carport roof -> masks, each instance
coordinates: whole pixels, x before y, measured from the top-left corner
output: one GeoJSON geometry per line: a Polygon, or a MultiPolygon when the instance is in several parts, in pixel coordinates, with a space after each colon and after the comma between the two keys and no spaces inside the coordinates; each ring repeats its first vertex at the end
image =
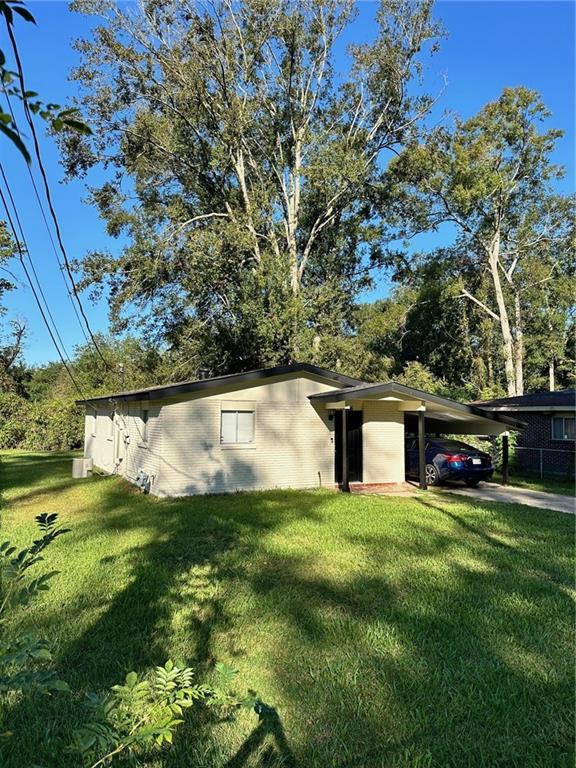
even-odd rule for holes
{"type": "Polygon", "coordinates": [[[450,421],[450,413],[456,421],[458,413],[467,418],[470,423],[477,424],[480,419],[488,422],[498,422],[514,429],[520,429],[524,427],[525,423],[509,416],[499,413],[488,411],[476,405],[469,405],[393,382],[384,383],[365,383],[340,389],[314,394],[309,396],[310,401],[314,403],[351,402],[362,400],[368,400],[417,401],[430,409],[430,416],[426,415],[428,420],[432,419],[440,421],[450,421]]]}

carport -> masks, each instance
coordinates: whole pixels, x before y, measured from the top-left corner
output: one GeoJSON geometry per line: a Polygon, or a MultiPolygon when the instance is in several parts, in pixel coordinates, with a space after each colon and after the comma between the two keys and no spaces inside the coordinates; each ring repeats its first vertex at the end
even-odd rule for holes
{"type": "Polygon", "coordinates": [[[503,483],[508,481],[508,434],[511,429],[520,429],[524,426],[522,422],[504,414],[488,411],[476,405],[469,405],[393,382],[372,384],[364,384],[312,395],[308,398],[318,410],[327,410],[334,423],[335,461],[335,478],[343,491],[349,491],[351,482],[366,485],[377,485],[404,481],[404,440],[406,431],[417,434],[419,449],[419,486],[426,490],[425,467],[425,434],[503,435],[503,483]],[[382,467],[385,458],[390,466],[382,467]]]}

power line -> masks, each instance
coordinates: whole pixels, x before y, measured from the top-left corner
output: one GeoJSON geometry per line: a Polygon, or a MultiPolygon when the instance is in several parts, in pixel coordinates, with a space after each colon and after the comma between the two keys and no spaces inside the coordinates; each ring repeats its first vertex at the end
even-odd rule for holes
{"type": "Polygon", "coordinates": [[[3,192],[0,186],[0,196],[16,246],[18,253],[20,262],[30,286],[43,320],[62,363],[75,387],[83,399],[85,397],[83,392],[73,375],[71,370],[62,353],[45,313],[25,261],[21,245],[18,238],[12,217],[3,192]]]}
{"type": "Polygon", "coordinates": [[[53,204],[47,177],[42,161],[38,139],[34,124],[28,105],[23,70],[18,48],[11,23],[7,21],[7,27],[17,67],[25,115],[32,134],[35,153],[43,181],[48,206],[54,226],[57,239],[67,272],[77,304],[92,342],[99,356],[108,369],[113,370],[104,356],[95,338],[83,307],[81,301],[63,242],[58,221],[53,204]]]}
{"type": "Polygon", "coordinates": [[[44,302],[45,307],[63,351],[67,359],[70,360],[67,350],[58,330],[56,323],[53,317],[36,271],[28,245],[24,233],[23,229],[17,209],[7,178],[1,160],[0,163],[0,172],[4,182],[12,207],[16,221],[19,229],[21,241],[24,245],[25,250],[29,260],[31,269],[35,279],[38,290],[44,302]]]}
{"type": "MultiPolygon", "coordinates": [[[[31,169],[30,164],[26,163],[27,170],[31,181],[46,230],[51,243],[52,249],[58,264],[58,267],[65,287],[66,293],[69,299],[77,319],[78,323],[86,342],[89,343],[89,339],[79,314],[78,309],[71,293],[63,271],[63,265],[61,264],[53,237],[35,179],[31,169]]],[[[4,94],[13,122],[15,129],[19,136],[21,135],[17,124],[15,115],[10,98],[5,86],[3,85],[4,94]]]]}

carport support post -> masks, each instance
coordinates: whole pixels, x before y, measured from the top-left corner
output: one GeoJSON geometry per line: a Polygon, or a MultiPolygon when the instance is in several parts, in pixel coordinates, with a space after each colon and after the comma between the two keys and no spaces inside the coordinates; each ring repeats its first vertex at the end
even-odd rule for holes
{"type": "Polygon", "coordinates": [[[425,406],[423,403],[418,409],[418,439],[419,461],[419,487],[424,490],[427,490],[426,475],[425,470],[426,466],[425,449],[425,406]]]}
{"type": "Polygon", "coordinates": [[[502,485],[508,485],[509,481],[509,433],[505,431],[502,435],[502,485]]]}
{"type": "Polygon", "coordinates": [[[342,411],[342,477],[341,490],[344,492],[350,492],[349,481],[349,467],[347,441],[347,420],[348,407],[345,406],[342,411]]]}

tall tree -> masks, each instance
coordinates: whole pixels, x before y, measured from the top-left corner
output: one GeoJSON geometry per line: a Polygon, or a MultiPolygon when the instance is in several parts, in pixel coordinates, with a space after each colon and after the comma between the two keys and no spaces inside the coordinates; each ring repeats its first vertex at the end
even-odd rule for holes
{"type": "Polygon", "coordinates": [[[398,193],[404,183],[404,194],[392,199],[398,213],[418,229],[435,228],[449,221],[457,231],[456,248],[461,269],[461,296],[473,303],[498,326],[508,395],[523,394],[524,388],[525,335],[532,308],[542,305],[544,291],[555,282],[565,284],[570,278],[570,255],[573,251],[572,233],[573,201],[554,195],[553,182],[562,176],[562,169],[552,164],[550,156],[562,131],[552,130],[539,131],[539,125],[550,116],[537,93],[521,87],[505,89],[499,99],[487,105],[474,117],[465,121],[457,120],[453,129],[438,128],[426,140],[410,147],[393,163],[398,193]],[[484,298],[474,290],[485,286],[488,279],[489,294],[484,298]]]}
{"type": "Polygon", "coordinates": [[[2,304],[3,295],[15,288],[15,279],[9,268],[9,263],[15,252],[15,244],[4,222],[0,221],[0,392],[8,391],[21,393],[27,374],[22,359],[22,354],[28,326],[24,320],[17,318],[12,318],[6,322],[7,308],[2,304]]]}
{"type": "Polygon", "coordinates": [[[74,0],[73,9],[105,18],[90,39],[77,42],[83,62],[74,75],[82,87],[81,104],[94,136],[63,138],[67,172],[77,177],[102,162],[113,177],[90,194],[113,235],[127,234],[129,242],[118,258],[95,252],[83,260],[84,283],[98,290],[109,286],[112,314],[118,328],[135,316],[196,366],[201,357],[215,368],[231,370],[304,358],[322,362],[351,321],[354,299],[370,282],[366,268],[381,261],[385,232],[366,191],[381,175],[388,155],[401,149],[432,102],[428,96],[416,96],[411,81],[420,74],[422,52],[434,49],[439,31],[431,19],[432,0],[382,0],[377,11],[373,43],[349,46],[349,72],[336,71],[335,44],[356,13],[352,0],[217,0],[210,2],[141,0],[138,12],[105,0],[74,0]]]}

